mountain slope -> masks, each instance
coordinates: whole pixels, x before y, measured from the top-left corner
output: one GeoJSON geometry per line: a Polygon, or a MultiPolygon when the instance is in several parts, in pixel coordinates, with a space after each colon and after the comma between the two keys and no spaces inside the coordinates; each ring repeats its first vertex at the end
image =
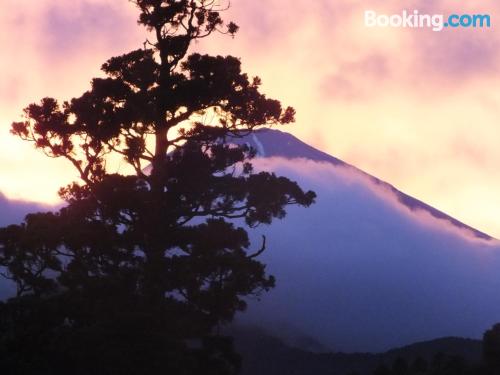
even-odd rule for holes
{"type": "Polygon", "coordinates": [[[288,133],[270,129],[263,129],[250,136],[245,138],[241,141],[248,144],[257,150],[257,155],[261,157],[281,157],[289,159],[300,158],[320,162],[325,162],[337,166],[348,168],[366,177],[376,184],[379,184],[391,190],[397,197],[401,203],[412,210],[423,210],[428,212],[433,216],[439,219],[447,220],[459,228],[471,231],[476,237],[488,240],[492,240],[492,237],[465,224],[419,200],[412,197],[400,191],[393,186],[381,180],[362,171],[355,167],[310,146],[288,133]]]}
{"type": "Polygon", "coordinates": [[[333,351],[360,352],[379,352],[411,343],[440,337],[457,336],[479,338],[485,330],[500,319],[500,247],[498,241],[400,192],[393,187],[357,169],[306,145],[290,135],[275,131],[263,131],[239,141],[250,143],[261,155],[254,163],[257,170],[269,170],[296,180],[306,189],[318,192],[317,204],[308,209],[292,207],[286,219],[257,229],[253,234],[257,242],[261,234],[268,236],[268,249],[261,259],[268,265],[268,271],[277,277],[277,287],[259,300],[249,300],[249,310],[238,317],[239,322],[262,326],[288,341],[292,337],[309,337],[333,351]]]}

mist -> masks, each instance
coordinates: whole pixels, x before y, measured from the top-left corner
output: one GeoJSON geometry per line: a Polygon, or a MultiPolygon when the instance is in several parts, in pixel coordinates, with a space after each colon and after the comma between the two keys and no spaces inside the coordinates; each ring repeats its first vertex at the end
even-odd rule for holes
{"type": "Polygon", "coordinates": [[[50,210],[50,206],[32,202],[28,202],[19,200],[13,200],[9,199],[4,195],[0,192],[0,226],[7,226],[11,224],[18,224],[23,221],[24,217],[29,213],[35,212],[46,211],[50,210]]]}
{"type": "MultiPolygon", "coordinates": [[[[287,327],[296,334],[312,337],[331,350],[377,352],[419,341],[448,336],[481,337],[484,331],[494,323],[500,321],[500,248],[498,240],[479,239],[471,232],[434,217],[422,210],[413,211],[399,202],[395,194],[383,186],[378,185],[355,169],[307,160],[272,158],[257,161],[258,168],[275,171],[298,181],[303,188],[315,190],[318,195],[317,203],[308,209],[292,208],[286,218],[268,227],[260,227],[253,233],[257,236],[263,234],[268,236],[268,249],[261,259],[268,265],[267,271],[277,277],[277,286],[273,291],[249,302],[249,310],[238,317],[238,321],[262,326],[272,331],[275,326],[287,327]]],[[[282,332],[283,336],[289,336],[292,332],[282,332]]]]}
{"type": "MultiPolygon", "coordinates": [[[[0,194],[0,227],[4,227],[13,224],[18,224],[22,222],[24,218],[28,213],[46,211],[51,208],[38,203],[28,202],[17,200],[11,200],[1,193],[0,194]]],[[[13,295],[15,287],[12,282],[7,280],[2,277],[0,280],[0,301],[13,295]]]]}

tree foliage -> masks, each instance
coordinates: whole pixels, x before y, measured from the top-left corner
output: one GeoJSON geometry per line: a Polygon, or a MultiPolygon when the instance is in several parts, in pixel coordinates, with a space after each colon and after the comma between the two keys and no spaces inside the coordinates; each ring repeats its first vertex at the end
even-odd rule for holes
{"type": "Polygon", "coordinates": [[[483,355],[485,363],[493,370],[500,371],[500,323],[493,326],[493,327],[485,332],[483,338],[483,355]]]}
{"type": "Polygon", "coordinates": [[[245,136],[261,127],[293,123],[295,111],[260,93],[260,78],[250,78],[242,72],[240,60],[234,57],[188,54],[191,43],[215,33],[235,35],[238,25],[223,20],[225,5],[213,0],[138,0],[133,2],[139,12],[139,23],[148,29],[148,39],[143,48],[109,59],[102,67],[105,77],[92,79],[90,89],[80,97],[61,103],[50,97],[25,108],[23,121],[12,124],[12,133],[33,144],[51,158],[66,158],[78,173],[78,180],[59,191],[67,206],[55,212],[29,214],[23,223],[0,229],[0,263],[17,286],[17,296],[0,305],[0,364],[14,373],[39,374],[148,374],[163,373],[188,374],[232,374],[238,370],[238,361],[228,340],[215,334],[219,325],[230,321],[236,312],[246,308],[244,297],[271,289],[275,282],[257,258],[265,249],[267,243],[251,244],[246,229],[284,218],[287,205],[309,206],[314,201],[315,193],[303,191],[296,183],[272,173],[254,171],[251,162],[256,152],[246,145],[237,146],[232,138],[245,136]],[[112,167],[117,155],[129,165],[127,172],[117,173],[112,167]]]}

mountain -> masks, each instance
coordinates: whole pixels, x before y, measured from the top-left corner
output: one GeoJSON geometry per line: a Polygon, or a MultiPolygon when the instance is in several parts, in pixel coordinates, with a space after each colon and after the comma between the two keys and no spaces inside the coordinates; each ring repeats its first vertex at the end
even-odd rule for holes
{"type": "Polygon", "coordinates": [[[451,337],[417,343],[378,354],[362,353],[316,353],[292,347],[281,340],[266,332],[252,327],[236,327],[231,333],[235,338],[235,347],[242,357],[243,361],[242,375],[279,375],[283,374],[298,375],[344,375],[355,372],[361,375],[372,375],[374,369],[383,364],[389,367],[399,358],[406,360],[410,365],[420,358],[430,364],[438,358],[446,358],[459,357],[471,364],[480,363],[482,354],[482,341],[451,337]]]}
{"type": "Polygon", "coordinates": [[[480,338],[484,331],[500,319],[500,245],[497,240],[399,191],[394,187],[304,143],[289,134],[273,130],[265,130],[234,142],[248,143],[259,152],[254,164],[256,169],[272,171],[297,181],[305,189],[313,189],[318,195],[317,203],[308,209],[291,207],[285,219],[253,230],[256,248],[261,235],[266,235],[268,247],[262,258],[269,272],[277,277],[277,287],[270,292],[248,301],[248,310],[237,317],[238,323],[259,326],[271,332],[289,344],[305,338],[315,346],[337,352],[381,352],[416,342],[451,336],[480,338]]]}
{"type": "MultiPolygon", "coordinates": [[[[306,144],[289,134],[274,130],[264,130],[233,142],[245,142],[255,147],[259,154],[254,163],[255,169],[272,171],[298,181],[303,188],[313,190],[318,194],[317,203],[310,208],[290,207],[286,219],[250,231],[256,247],[260,246],[261,235],[267,236],[267,249],[261,257],[269,273],[277,277],[277,287],[270,292],[248,300],[248,309],[237,316],[236,323],[260,327],[290,347],[312,352],[382,352],[412,343],[453,336],[480,338],[484,331],[500,320],[500,242],[401,192],[389,184],[306,144]]],[[[24,213],[44,209],[27,203],[10,201],[0,196],[0,221],[2,225],[21,220],[24,213]]],[[[6,296],[11,287],[3,281],[0,285],[0,296],[6,296]]]]}
{"type": "Polygon", "coordinates": [[[365,177],[375,184],[379,185],[390,190],[397,198],[400,203],[412,210],[422,210],[427,212],[436,218],[448,221],[458,228],[467,230],[474,234],[476,237],[492,241],[492,237],[469,226],[438,210],[429,205],[398,190],[393,186],[388,183],[368,174],[363,171],[328,154],[314,148],[301,141],[292,135],[281,131],[269,129],[263,129],[243,139],[238,142],[248,144],[256,150],[258,156],[262,158],[279,157],[290,159],[304,159],[319,162],[323,162],[348,169],[365,177]]]}

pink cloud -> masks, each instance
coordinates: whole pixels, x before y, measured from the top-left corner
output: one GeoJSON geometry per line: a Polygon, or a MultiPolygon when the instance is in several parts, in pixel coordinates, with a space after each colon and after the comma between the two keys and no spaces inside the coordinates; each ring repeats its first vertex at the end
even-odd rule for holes
{"type": "Polygon", "coordinates": [[[353,62],[348,62],[341,64],[339,70],[334,74],[329,77],[325,77],[322,81],[322,87],[321,91],[324,96],[330,98],[338,98],[348,100],[360,100],[365,99],[376,93],[376,91],[383,89],[384,83],[391,79],[391,74],[387,56],[374,54],[366,56],[361,60],[357,60],[353,62]]]}
{"type": "Polygon", "coordinates": [[[70,55],[73,59],[79,55],[88,53],[97,47],[112,51],[127,50],[134,39],[132,35],[137,34],[133,23],[137,17],[133,17],[128,6],[122,4],[106,2],[91,2],[83,0],[74,2],[70,4],[50,2],[41,12],[40,37],[39,49],[48,63],[66,64],[70,55]],[[124,31],[132,29],[132,33],[124,31]]]}
{"type": "MultiPolygon", "coordinates": [[[[323,162],[317,162],[305,159],[259,158],[254,163],[257,170],[276,171],[280,174],[292,177],[316,186],[320,186],[332,191],[346,187],[350,190],[364,189],[372,195],[377,197],[394,210],[411,221],[414,225],[436,233],[446,234],[452,237],[461,239],[465,242],[498,250],[500,246],[500,240],[487,240],[476,236],[472,230],[458,227],[448,220],[435,217],[430,212],[420,208],[412,209],[401,203],[400,199],[388,185],[377,183],[367,175],[354,168],[323,162]]],[[[321,192],[317,200],[321,205],[321,192]]],[[[310,185],[304,188],[312,188],[310,185]]]]}

